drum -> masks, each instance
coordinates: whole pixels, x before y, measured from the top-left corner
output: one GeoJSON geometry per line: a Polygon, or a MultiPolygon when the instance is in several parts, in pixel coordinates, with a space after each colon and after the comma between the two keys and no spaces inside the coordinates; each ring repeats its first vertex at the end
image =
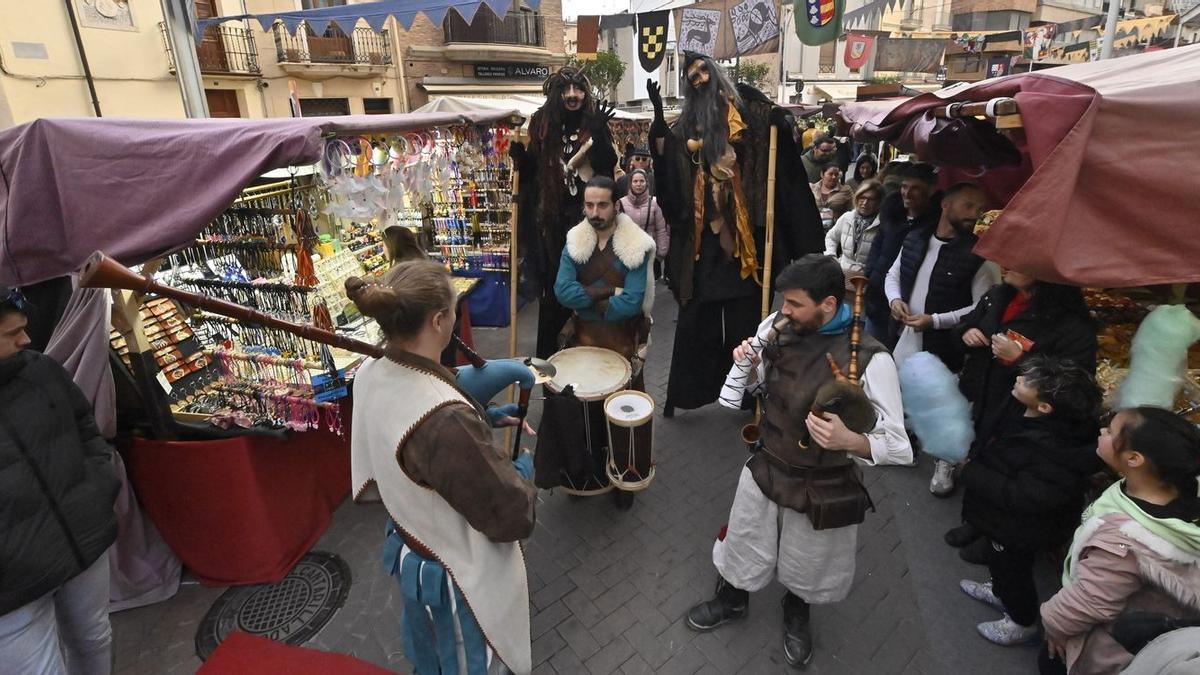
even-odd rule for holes
{"type": "Polygon", "coordinates": [[[632,372],[630,362],[617,352],[597,347],[573,347],[561,351],[548,358],[557,370],[554,378],[545,384],[547,395],[539,428],[535,464],[535,484],[542,489],[562,488],[568,494],[584,496],[602,494],[613,489],[606,472],[609,461],[604,401],[612,394],[628,387],[632,372]]]}
{"type": "Polygon", "coordinates": [[[655,468],[653,457],[653,416],[655,404],[653,398],[644,392],[633,390],[623,390],[610,395],[605,401],[604,405],[609,443],[609,457],[607,467],[607,474],[611,485],[618,489],[628,491],[639,491],[645,489],[654,478],[655,468]]]}
{"type": "Polygon", "coordinates": [[[556,368],[555,377],[546,385],[556,393],[562,393],[567,386],[571,386],[576,397],[584,401],[601,401],[613,393],[625,387],[633,374],[629,361],[620,354],[612,350],[596,347],[573,347],[557,352],[548,359],[556,368]]]}

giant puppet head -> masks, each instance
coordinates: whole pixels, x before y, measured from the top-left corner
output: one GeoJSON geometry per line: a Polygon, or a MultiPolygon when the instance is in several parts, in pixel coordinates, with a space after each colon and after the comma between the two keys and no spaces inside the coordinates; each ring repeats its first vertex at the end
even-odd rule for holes
{"type": "Polygon", "coordinates": [[[549,77],[543,84],[543,92],[547,100],[548,109],[557,110],[562,110],[569,113],[589,112],[592,107],[591,88],[588,78],[580,68],[572,66],[564,66],[549,77]]]}
{"type": "Polygon", "coordinates": [[[701,151],[704,159],[711,165],[715,165],[725,152],[728,142],[727,106],[732,103],[736,107],[740,107],[741,99],[734,84],[724,69],[708,56],[690,51],[684,54],[683,72],[685,81],[684,92],[684,101],[679,119],[686,138],[703,140],[701,151]]]}

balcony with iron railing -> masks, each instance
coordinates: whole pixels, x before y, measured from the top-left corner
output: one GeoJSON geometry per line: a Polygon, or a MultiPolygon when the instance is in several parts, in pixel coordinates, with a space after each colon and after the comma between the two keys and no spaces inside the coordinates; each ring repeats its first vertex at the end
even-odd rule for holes
{"type": "MultiPolygon", "coordinates": [[[[197,58],[201,72],[207,74],[234,74],[257,75],[261,74],[256,43],[252,30],[241,26],[223,24],[208,27],[203,34],[203,38],[196,46],[197,58]]],[[[176,60],[168,39],[165,22],[158,23],[168,61],[168,68],[173,73],[176,68],[176,60]]]]}
{"type": "Polygon", "coordinates": [[[293,37],[282,24],[276,24],[273,28],[278,60],[281,65],[296,64],[327,64],[345,66],[388,66],[392,64],[392,54],[388,30],[376,31],[367,27],[354,28],[348,35],[333,25],[322,35],[318,36],[306,27],[301,27],[293,37]]]}
{"type": "Polygon", "coordinates": [[[502,18],[481,8],[470,24],[455,13],[449,13],[443,23],[443,31],[446,44],[464,43],[469,44],[495,44],[531,47],[545,47],[545,28],[544,17],[532,12],[510,12],[502,18]]]}

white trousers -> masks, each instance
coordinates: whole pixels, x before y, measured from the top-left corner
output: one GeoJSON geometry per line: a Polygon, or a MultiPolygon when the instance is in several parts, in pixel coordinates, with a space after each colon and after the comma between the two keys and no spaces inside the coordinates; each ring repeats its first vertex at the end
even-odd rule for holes
{"type": "Polygon", "coordinates": [[[86,570],[57,589],[30,603],[0,617],[0,675],[109,675],[112,671],[112,636],[108,613],[109,591],[109,561],[106,552],[86,570]]]}
{"type": "Polygon", "coordinates": [[[808,603],[821,604],[840,601],[848,595],[854,577],[857,525],[827,530],[814,530],[807,516],[788,508],[780,508],[761,491],[748,468],[743,467],[730,515],[725,538],[716,542],[713,549],[713,562],[720,575],[735,587],[752,592],[766,587],[775,576],[790,591],[808,603]]]}

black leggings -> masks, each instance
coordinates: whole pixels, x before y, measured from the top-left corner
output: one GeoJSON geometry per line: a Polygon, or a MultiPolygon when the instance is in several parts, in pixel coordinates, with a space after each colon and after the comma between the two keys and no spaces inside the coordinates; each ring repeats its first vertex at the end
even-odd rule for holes
{"type": "Polygon", "coordinates": [[[1006,612],[1012,620],[1023,626],[1030,626],[1037,622],[1039,611],[1039,605],[1033,572],[1036,550],[1016,547],[1005,547],[1001,550],[996,550],[994,546],[987,560],[993,583],[993,592],[1003,604],[1006,612]]]}

